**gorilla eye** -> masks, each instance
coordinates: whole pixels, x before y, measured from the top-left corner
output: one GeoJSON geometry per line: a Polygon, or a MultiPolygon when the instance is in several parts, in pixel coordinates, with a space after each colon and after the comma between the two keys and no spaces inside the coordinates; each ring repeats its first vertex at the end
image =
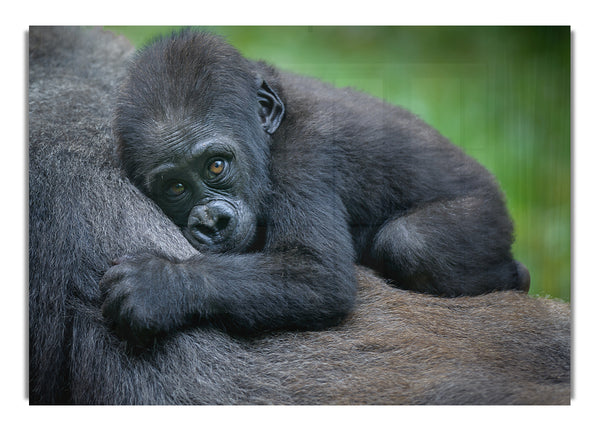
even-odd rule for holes
{"type": "Polygon", "coordinates": [[[209,174],[211,177],[215,177],[219,175],[224,171],[226,164],[225,160],[219,159],[215,159],[209,164],[208,169],[209,174]]]}
{"type": "Polygon", "coordinates": [[[173,197],[177,197],[183,194],[186,190],[184,185],[180,182],[173,182],[168,185],[166,192],[168,196],[173,197]]]}

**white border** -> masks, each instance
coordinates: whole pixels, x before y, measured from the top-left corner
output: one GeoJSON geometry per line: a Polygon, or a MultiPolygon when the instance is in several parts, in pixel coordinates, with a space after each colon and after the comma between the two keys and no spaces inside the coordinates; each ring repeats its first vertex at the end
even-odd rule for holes
{"type": "Polygon", "coordinates": [[[597,12],[593,2],[462,1],[428,1],[398,2],[373,0],[359,3],[306,0],[294,2],[274,1],[229,1],[207,6],[203,1],[163,1],[125,2],[112,0],[90,3],[78,1],[36,1],[7,5],[0,28],[3,44],[2,123],[6,131],[2,143],[6,157],[1,174],[3,189],[2,233],[3,245],[1,265],[3,276],[2,326],[4,338],[0,381],[4,424],[19,422],[18,428],[71,429],[104,429],[121,425],[138,429],[171,429],[215,427],[226,430],[232,426],[243,429],[340,429],[431,429],[530,429],[559,430],[588,428],[598,418],[592,417],[599,380],[596,359],[598,318],[600,305],[598,279],[594,272],[598,257],[598,171],[600,139],[596,130],[598,121],[598,39],[597,12]],[[25,272],[27,219],[27,190],[24,180],[27,171],[25,97],[27,85],[26,34],[28,26],[41,24],[130,25],[204,24],[251,25],[343,25],[571,25],[573,33],[573,121],[572,125],[573,149],[573,264],[574,344],[574,399],[570,407],[464,407],[459,408],[355,407],[328,408],[312,407],[269,408],[107,408],[29,407],[24,395],[26,338],[22,310],[27,301],[23,292],[27,281],[25,272]]]}

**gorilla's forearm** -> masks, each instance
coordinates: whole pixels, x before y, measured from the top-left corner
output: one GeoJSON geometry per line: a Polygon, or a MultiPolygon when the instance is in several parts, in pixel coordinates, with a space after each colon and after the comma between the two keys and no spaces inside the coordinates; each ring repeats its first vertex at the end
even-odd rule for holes
{"type": "Polygon", "coordinates": [[[103,286],[109,286],[102,312],[115,326],[119,334],[136,345],[145,345],[155,336],[191,324],[210,322],[234,332],[251,333],[271,329],[320,329],[338,323],[353,307],[356,287],[355,272],[352,263],[318,261],[314,258],[290,253],[269,254],[256,253],[239,255],[205,254],[183,261],[177,261],[149,254],[122,259],[108,271],[103,280],[103,286]]]}

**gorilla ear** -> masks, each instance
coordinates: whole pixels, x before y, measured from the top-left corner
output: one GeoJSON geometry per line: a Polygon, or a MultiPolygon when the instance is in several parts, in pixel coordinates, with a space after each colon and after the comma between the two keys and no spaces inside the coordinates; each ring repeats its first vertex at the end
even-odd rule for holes
{"type": "Polygon", "coordinates": [[[269,134],[273,134],[279,126],[283,118],[285,111],[284,105],[278,95],[270,87],[264,80],[257,93],[259,105],[259,116],[265,131],[269,134]]]}

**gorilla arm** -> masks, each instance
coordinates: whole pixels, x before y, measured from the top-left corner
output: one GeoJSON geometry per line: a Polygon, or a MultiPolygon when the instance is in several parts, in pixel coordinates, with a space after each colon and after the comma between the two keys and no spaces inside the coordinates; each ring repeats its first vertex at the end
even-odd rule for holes
{"type": "MultiPolygon", "coordinates": [[[[337,198],[332,193],[328,196],[316,193],[298,207],[327,213],[327,217],[316,214],[295,214],[290,209],[292,200],[278,197],[271,208],[274,215],[268,228],[265,252],[241,254],[218,254],[208,253],[183,260],[148,254],[123,258],[105,274],[101,285],[107,294],[102,313],[115,325],[120,335],[137,346],[147,344],[153,337],[187,325],[207,321],[239,333],[255,333],[262,330],[291,328],[300,329],[321,329],[338,323],[350,310],[354,302],[356,283],[351,239],[337,198]]],[[[296,193],[293,198],[297,203],[299,198],[296,193]]]]}

